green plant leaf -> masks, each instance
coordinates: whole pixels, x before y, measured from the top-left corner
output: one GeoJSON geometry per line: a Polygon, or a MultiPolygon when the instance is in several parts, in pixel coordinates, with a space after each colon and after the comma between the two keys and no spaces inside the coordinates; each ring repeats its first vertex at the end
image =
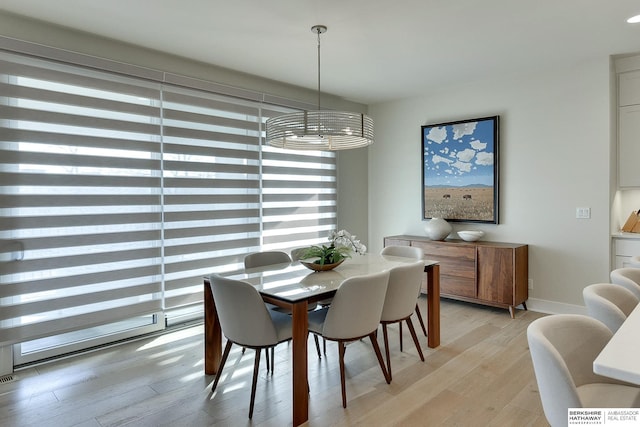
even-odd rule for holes
{"type": "Polygon", "coordinates": [[[310,246],[301,256],[302,259],[308,259],[317,258],[314,262],[316,264],[323,265],[336,263],[346,258],[350,258],[351,257],[349,248],[345,247],[340,247],[336,248],[333,244],[329,246],[321,245],[323,246],[310,246]]]}

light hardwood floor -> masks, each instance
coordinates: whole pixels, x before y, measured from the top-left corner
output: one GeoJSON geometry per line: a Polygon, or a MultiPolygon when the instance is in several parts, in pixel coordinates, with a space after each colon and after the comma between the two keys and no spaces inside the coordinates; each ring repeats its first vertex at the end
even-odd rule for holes
{"type": "MultiPolygon", "coordinates": [[[[526,328],[540,313],[518,310],[515,320],[510,318],[508,311],[442,299],[441,346],[436,349],[427,349],[425,336],[420,335],[426,362],[421,362],[405,326],[404,353],[399,352],[397,327],[391,327],[393,381],[389,386],[385,382],[368,340],[359,341],[349,345],[346,352],[347,390],[348,408],[342,409],[336,345],[327,343],[327,355],[318,360],[311,338],[309,349],[310,415],[309,426],[542,426],[548,426],[543,414],[526,339],[526,328]]],[[[291,426],[290,347],[285,343],[277,347],[275,373],[267,375],[263,359],[258,383],[253,421],[247,419],[253,359],[253,352],[249,350],[242,357],[238,347],[234,347],[215,395],[211,396],[210,387],[214,377],[203,374],[203,326],[197,325],[160,336],[152,337],[16,371],[16,381],[0,385],[0,426],[244,426],[291,426]]]]}

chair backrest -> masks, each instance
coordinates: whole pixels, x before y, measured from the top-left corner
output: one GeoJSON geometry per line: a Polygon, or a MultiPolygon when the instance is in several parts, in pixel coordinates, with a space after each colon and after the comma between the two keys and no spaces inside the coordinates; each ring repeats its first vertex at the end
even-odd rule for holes
{"type": "Polygon", "coordinates": [[[281,251],[266,251],[262,252],[258,252],[249,254],[245,256],[244,260],[244,264],[245,268],[253,268],[282,263],[287,263],[292,261],[290,256],[286,253],[281,251]]]}
{"type": "Polygon", "coordinates": [[[403,319],[411,315],[415,309],[417,297],[420,291],[424,274],[424,261],[421,259],[414,262],[396,267],[391,269],[382,313],[381,317],[381,321],[393,321],[403,319]]]}
{"type": "Polygon", "coordinates": [[[310,248],[308,247],[304,247],[300,248],[296,248],[291,250],[291,257],[292,261],[297,261],[301,259],[302,258],[302,254],[308,250],[310,248]]]}
{"type": "Polygon", "coordinates": [[[600,283],[587,286],[583,290],[583,297],[589,316],[595,318],[603,323],[614,333],[615,333],[640,301],[631,291],[621,286],[609,283],[600,283]]]}
{"type": "Polygon", "coordinates": [[[636,268],[640,268],[640,255],[635,255],[637,256],[632,256],[629,260],[629,267],[636,268]]]}
{"type": "Polygon", "coordinates": [[[619,268],[611,271],[610,276],[611,283],[623,286],[632,292],[640,299],[640,268],[619,268]]]}
{"type": "Polygon", "coordinates": [[[339,287],[328,310],[324,323],[322,334],[327,338],[340,339],[346,339],[362,337],[368,335],[377,329],[380,321],[389,277],[389,271],[372,274],[347,278],[339,287]]]}
{"type": "Polygon", "coordinates": [[[418,247],[413,246],[409,246],[391,245],[392,246],[387,246],[382,249],[381,254],[382,255],[398,256],[403,257],[420,259],[424,259],[424,254],[422,249],[418,247]]]}
{"type": "Polygon", "coordinates": [[[585,384],[600,383],[611,383],[615,381],[593,374],[593,362],[613,334],[604,324],[587,316],[565,314],[567,315],[552,315],[534,320],[527,329],[527,336],[535,374],[545,415],[549,423],[553,426],[567,425],[567,409],[572,407],[581,408],[582,404],[576,388],[585,384]]]}
{"type": "Polygon", "coordinates": [[[210,278],[210,284],[221,328],[226,337],[237,344],[247,346],[268,346],[278,344],[278,339],[276,329],[264,303],[258,292],[253,286],[245,282],[226,278],[213,274],[210,278]]]}

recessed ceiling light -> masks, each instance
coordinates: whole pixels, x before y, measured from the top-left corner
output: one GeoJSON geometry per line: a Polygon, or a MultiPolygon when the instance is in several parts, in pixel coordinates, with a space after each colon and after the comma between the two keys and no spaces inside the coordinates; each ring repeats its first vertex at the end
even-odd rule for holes
{"type": "Polygon", "coordinates": [[[631,17],[628,19],[627,20],[628,23],[640,23],[640,15],[636,15],[636,16],[631,17]]]}

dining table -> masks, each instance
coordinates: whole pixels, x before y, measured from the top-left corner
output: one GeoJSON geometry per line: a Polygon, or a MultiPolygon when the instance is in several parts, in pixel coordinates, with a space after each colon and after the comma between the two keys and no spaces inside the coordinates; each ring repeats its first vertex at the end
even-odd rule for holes
{"type": "MultiPolygon", "coordinates": [[[[235,271],[216,273],[226,277],[247,282],[255,286],[265,302],[281,307],[292,313],[292,380],[293,384],[292,417],[293,425],[297,426],[306,422],[308,418],[307,347],[308,327],[308,308],[319,301],[332,297],[343,281],[351,277],[371,274],[389,270],[397,266],[416,261],[411,258],[374,254],[366,254],[350,257],[333,270],[317,272],[310,270],[298,261],[235,271]]],[[[222,334],[210,286],[209,275],[204,280],[204,332],[205,374],[212,375],[216,373],[220,363],[222,348],[222,334]]],[[[439,265],[437,261],[425,260],[425,267],[427,291],[427,347],[434,348],[440,345],[440,280],[439,265]]]]}
{"type": "Polygon", "coordinates": [[[634,309],[598,355],[593,363],[593,370],[596,374],[635,384],[640,386],[640,359],[638,355],[640,351],[640,304],[634,308],[634,309]]]}

